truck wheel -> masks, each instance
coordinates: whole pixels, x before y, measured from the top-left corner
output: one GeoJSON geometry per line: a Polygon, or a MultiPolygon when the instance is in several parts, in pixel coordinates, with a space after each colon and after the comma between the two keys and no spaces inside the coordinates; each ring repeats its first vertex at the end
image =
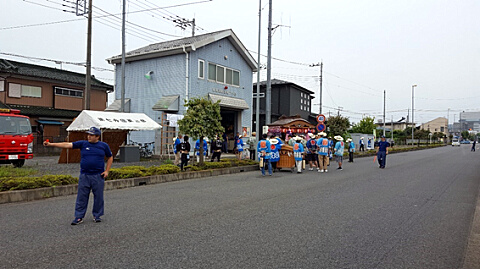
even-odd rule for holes
{"type": "Polygon", "coordinates": [[[19,168],[23,166],[25,162],[25,161],[23,158],[22,160],[18,160],[13,162],[12,163],[14,167],[19,168]]]}

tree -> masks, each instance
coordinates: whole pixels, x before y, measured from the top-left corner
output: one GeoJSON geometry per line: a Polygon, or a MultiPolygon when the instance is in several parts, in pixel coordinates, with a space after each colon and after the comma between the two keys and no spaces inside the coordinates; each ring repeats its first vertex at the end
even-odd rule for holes
{"type": "Polygon", "coordinates": [[[372,134],[374,129],[376,129],[376,126],[374,122],[375,117],[365,117],[357,124],[356,124],[352,127],[352,131],[353,133],[372,134]]]}
{"type": "Polygon", "coordinates": [[[200,165],[203,165],[204,161],[203,150],[203,138],[208,137],[212,138],[216,135],[224,132],[224,128],[221,124],[221,119],[219,100],[215,103],[205,97],[201,98],[192,98],[184,103],[187,110],[183,119],[179,120],[178,123],[180,132],[189,135],[195,139],[200,139],[200,149],[199,153],[200,157],[200,165]]]}
{"type": "Polygon", "coordinates": [[[350,122],[348,118],[340,115],[336,115],[338,116],[332,116],[328,118],[326,124],[327,128],[329,128],[329,132],[334,135],[340,135],[345,136],[346,133],[350,126],[350,122]]]}
{"type": "Polygon", "coordinates": [[[469,132],[467,131],[463,131],[462,130],[461,135],[464,140],[469,140],[470,136],[469,132]]]}

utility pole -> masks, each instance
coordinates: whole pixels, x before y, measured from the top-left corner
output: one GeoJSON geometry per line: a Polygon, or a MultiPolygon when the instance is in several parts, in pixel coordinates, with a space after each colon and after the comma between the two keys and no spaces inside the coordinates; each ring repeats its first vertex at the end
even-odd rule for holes
{"type": "Polygon", "coordinates": [[[94,0],[89,0],[88,13],[87,39],[87,49],[86,70],[85,92],[85,98],[84,109],[89,111],[90,107],[91,84],[91,54],[92,32],[92,1],[94,0]]]}
{"type": "Polygon", "coordinates": [[[393,127],[394,129],[393,122],[393,114],[391,117],[391,139],[393,143],[393,127]]]}
{"type": "Polygon", "coordinates": [[[414,119],[414,88],[418,86],[416,85],[412,85],[412,133],[411,131],[412,139],[412,146],[414,142],[414,130],[415,126],[414,119]]]}
{"type": "Polygon", "coordinates": [[[190,21],[184,18],[179,18],[181,19],[176,19],[172,21],[178,25],[175,25],[183,30],[184,30],[189,26],[193,27],[192,28],[192,37],[195,36],[195,18],[194,18],[190,21]]]}
{"type": "Polygon", "coordinates": [[[266,96],[266,113],[265,117],[266,117],[265,121],[266,125],[270,124],[271,122],[271,65],[272,35],[272,0],[269,0],[269,9],[268,30],[268,39],[267,60],[267,75],[266,96]]]}
{"type": "Polygon", "coordinates": [[[320,85],[319,90],[320,88],[319,99],[319,105],[320,109],[319,110],[319,114],[322,114],[322,85],[323,79],[322,75],[323,71],[323,62],[320,63],[314,64],[309,65],[311,66],[310,67],[320,66],[320,72],[319,81],[320,85]]]}
{"type": "MultiPolygon", "coordinates": [[[[260,54],[261,48],[261,13],[262,7],[261,0],[259,0],[259,19],[258,40],[258,49],[257,60],[257,75],[256,96],[256,123],[255,127],[256,133],[256,141],[257,145],[260,140],[261,133],[260,130],[260,73],[261,67],[260,69],[261,52],[260,54]]],[[[258,160],[258,154],[256,154],[255,159],[258,160]]]]}
{"type": "Polygon", "coordinates": [[[126,17],[125,19],[126,13],[126,0],[123,0],[122,21],[122,49],[121,70],[121,105],[120,112],[125,112],[125,106],[124,108],[125,100],[125,25],[126,17]]]}
{"type": "Polygon", "coordinates": [[[383,136],[385,136],[385,132],[386,124],[385,119],[386,121],[385,117],[386,105],[386,92],[384,89],[384,100],[383,115],[383,136]]]}

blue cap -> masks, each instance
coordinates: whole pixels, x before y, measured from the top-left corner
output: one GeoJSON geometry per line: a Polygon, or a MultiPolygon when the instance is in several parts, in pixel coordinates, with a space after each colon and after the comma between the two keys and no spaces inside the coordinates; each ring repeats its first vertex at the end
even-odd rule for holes
{"type": "Polygon", "coordinates": [[[381,138],[385,138],[384,134],[383,136],[382,134],[381,138]]]}
{"type": "Polygon", "coordinates": [[[100,136],[101,134],[101,133],[100,129],[99,129],[95,127],[92,127],[85,133],[93,135],[97,135],[100,136]]]}

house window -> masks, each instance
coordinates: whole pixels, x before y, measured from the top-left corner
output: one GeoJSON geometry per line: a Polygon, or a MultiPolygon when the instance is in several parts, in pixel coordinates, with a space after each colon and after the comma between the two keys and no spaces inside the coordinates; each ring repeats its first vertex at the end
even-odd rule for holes
{"type": "Polygon", "coordinates": [[[42,88],[40,87],[24,85],[22,85],[21,88],[21,95],[25,97],[34,97],[41,98],[41,94],[42,88]]]}
{"type": "Polygon", "coordinates": [[[0,92],[1,92],[5,91],[4,84],[5,86],[5,82],[6,81],[2,80],[0,82],[0,92]]]}
{"type": "Polygon", "coordinates": [[[445,127],[440,127],[442,133],[443,132],[445,131],[445,127]]]}
{"type": "Polygon", "coordinates": [[[239,83],[240,77],[240,72],[238,71],[233,70],[233,82],[232,84],[236,86],[240,86],[240,81],[239,83]]]}
{"type": "Polygon", "coordinates": [[[220,83],[225,83],[225,68],[221,66],[218,66],[217,64],[216,69],[217,74],[216,79],[216,81],[220,83]]]}
{"type": "Polygon", "coordinates": [[[211,63],[209,63],[208,66],[208,79],[211,80],[215,81],[216,79],[216,65],[211,63]]]}
{"type": "Polygon", "coordinates": [[[72,97],[78,97],[82,98],[83,96],[83,91],[81,90],[77,90],[65,88],[59,87],[54,87],[55,93],[55,95],[67,96],[72,97]]]}
{"type": "Polygon", "coordinates": [[[218,65],[209,62],[208,67],[208,79],[212,81],[215,81],[219,83],[224,83],[230,85],[236,86],[240,86],[240,72],[235,70],[218,65]]]}
{"type": "Polygon", "coordinates": [[[199,60],[198,63],[198,78],[203,79],[204,79],[204,70],[205,72],[204,62],[203,60],[199,60]]]}
{"type": "Polygon", "coordinates": [[[233,70],[229,69],[226,69],[226,74],[225,83],[228,84],[232,85],[233,77],[232,72],[233,74],[233,70]]]}

